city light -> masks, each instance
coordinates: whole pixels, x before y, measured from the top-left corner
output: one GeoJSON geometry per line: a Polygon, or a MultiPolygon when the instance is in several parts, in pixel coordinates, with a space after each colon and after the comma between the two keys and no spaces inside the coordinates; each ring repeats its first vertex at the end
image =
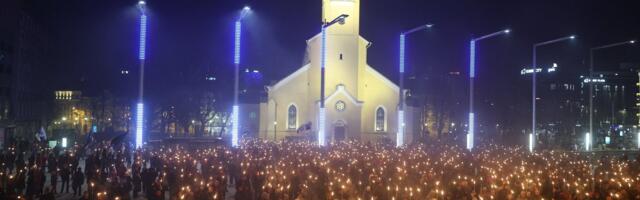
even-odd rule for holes
{"type": "Polygon", "coordinates": [[[234,44],[234,64],[240,64],[240,58],[241,32],[241,22],[236,20],[235,25],[234,44]]]}
{"type": "Polygon", "coordinates": [[[404,57],[405,59],[405,35],[403,34],[400,35],[400,41],[399,58],[399,69],[400,73],[404,73],[404,68],[405,62],[404,57]]]}
{"type": "Polygon", "coordinates": [[[533,152],[534,148],[534,135],[535,134],[531,133],[530,132],[528,140],[529,142],[528,141],[529,152],[533,152]]]}
{"type": "Polygon", "coordinates": [[[470,78],[474,78],[475,76],[475,52],[476,42],[475,40],[471,40],[470,43],[470,57],[469,64],[470,70],[469,74],[470,78]]]}
{"type": "Polygon", "coordinates": [[[143,143],[143,135],[144,109],[144,105],[143,103],[139,103],[137,104],[136,113],[136,141],[135,139],[136,148],[141,148],[143,143]]]}
{"type": "MultiPolygon", "coordinates": [[[[528,74],[532,74],[533,73],[533,69],[522,69],[520,73],[522,75],[528,74]]],[[[538,73],[542,72],[542,69],[540,68],[536,68],[536,73],[538,73]]]]}
{"type": "Polygon", "coordinates": [[[239,112],[239,107],[238,105],[234,105],[233,107],[232,126],[232,145],[233,147],[237,147],[238,145],[238,136],[239,112]]]}
{"type": "Polygon", "coordinates": [[[589,133],[585,133],[584,143],[585,149],[586,151],[590,151],[591,147],[590,149],[591,145],[591,134],[589,133]]]}
{"type": "Polygon", "coordinates": [[[549,73],[554,72],[556,71],[558,66],[557,63],[553,63],[552,67],[547,69],[548,74],[549,73]]]}
{"type": "Polygon", "coordinates": [[[399,110],[398,113],[398,133],[396,139],[396,146],[399,147],[404,145],[404,110],[399,110]]]}
{"type": "Polygon", "coordinates": [[[67,138],[65,137],[62,138],[61,146],[64,148],[68,147],[67,146],[67,138]]]}
{"type": "Polygon", "coordinates": [[[139,46],[139,58],[140,60],[144,60],[146,56],[145,54],[146,48],[146,41],[147,21],[147,16],[144,14],[142,14],[140,18],[140,27],[139,46]]]}
{"type": "Polygon", "coordinates": [[[600,78],[584,78],[583,81],[585,83],[605,83],[606,81],[606,79],[600,78]]]}
{"type": "MultiPolygon", "coordinates": [[[[523,75],[533,74],[533,69],[531,68],[523,68],[522,70],[521,68],[520,74],[523,75]]],[[[558,67],[557,63],[553,63],[552,67],[548,68],[545,70],[547,73],[551,73],[556,72],[558,67]]],[[[536,68],[536,73],[541,73],[543,70],[543,68],[536,68]]]]}
{"type": "Polygon", "coordinates": [[[320,107],[319,110],[319,114],[318,133],[318,143],[320,146],[324,146],[326,144],[325,139],[325,117],[325,109],[324,107],[320,107]]]}
{"type": "Polygon", "coordinates": [[[469,132],[467,135],[467,142],[466,140],[467,145],[466,146],[468,150],[472,150],[474,146],[474,134],[475,120],[474,113],[469,113],[469,132]]]}
{"type": "Polygon", "coordinates": [[[637,148],[640,149],[640,132],[638,132],[637,135],[637,148]]]}

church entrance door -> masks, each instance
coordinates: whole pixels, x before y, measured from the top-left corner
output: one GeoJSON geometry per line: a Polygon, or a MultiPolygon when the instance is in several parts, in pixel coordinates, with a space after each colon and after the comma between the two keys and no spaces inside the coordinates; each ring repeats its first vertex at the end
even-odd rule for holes
{"type": "Polygon", "coordinates": [[[334,137],[335,141],[341,141],[345,139],[345,130],[346,132],[345,124],[343,123],[336,123],[334,130],[334,137]]]}

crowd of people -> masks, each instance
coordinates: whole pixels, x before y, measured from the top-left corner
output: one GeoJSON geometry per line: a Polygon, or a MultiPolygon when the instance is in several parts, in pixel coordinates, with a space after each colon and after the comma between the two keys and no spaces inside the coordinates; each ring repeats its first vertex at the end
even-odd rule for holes
{"type": "Polygon", "coordinates": [[[443,144],[414,144],[399,148],[387,143],[364,143],[352,141],[333,143],[323,147],[307,141],[273,142],[256,139],[245,139],[237,149],[222,145],[206,146],[182,145],[152,145],[139,149],[123,144],[98,143],[87,146],[76,145],[69,148],[48,148],[35,143],[28,148],[11,146],[0,154],[0,199],[55,199],[64,194],[74,199],[304,199],[539,199],[640,199],[640,164],[637,159],[630,159],[626,156],[604,157],[576,152],[560,151],[538,151],[532,154],[524,148],[498,145],[485,145],[469,151],[460,146],[443,144]]]}

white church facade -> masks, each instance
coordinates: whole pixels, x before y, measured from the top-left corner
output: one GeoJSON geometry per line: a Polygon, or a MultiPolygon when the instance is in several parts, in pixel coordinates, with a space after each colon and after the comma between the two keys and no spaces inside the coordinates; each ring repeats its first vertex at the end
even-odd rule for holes
{"type": "MultiPolygon", "coordinates": [[[[383,75],[367,64],[367,50],[372,44],[359,35],[359,18],[360,0],[323,0],[322,21],[329,21],[342,14],[349,15],[344,24],[336,24],[328,28],[326,32],[325,98],[326,116],[325,131],[326,141],[332,142],[344,140],[377,141],[386,140],[395,142],[399,124],[398,119],[399,87],[383,75]]],[[[267,86],[267,101],[260,104],[259,125],[259,137],[271,140],[281,140],[291,138],[315,138],[318,130],[321,78],[320,55],[321,45],[321,33],[306,41],[306,63],[294,72],[272,85],[267,86]]],[[[403,140],[409,144],[414,138],[414,120],[412,107],[405,107],[405,132],[403,140]]]]}

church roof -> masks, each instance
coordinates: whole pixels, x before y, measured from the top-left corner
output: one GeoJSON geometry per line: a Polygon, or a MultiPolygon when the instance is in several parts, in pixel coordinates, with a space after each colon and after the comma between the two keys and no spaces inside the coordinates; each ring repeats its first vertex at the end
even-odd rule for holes
{"type": "MultiPolygon", "coordinates": [[[[355,97],[348,92],[344,86],[345,85],[339,84],[341,85],[338,85],[336,90],[331,94],[327,97],[326,96],[325,102],[330,100],[339,94],[343,94],[345,96],[354,104],[358,106],[360,106],[365,102],[356,99],[355,97]]],[[[317,102],[320,102],[320,100],[317,100],[317,102]]]]}
{"type": "Polygon", "coordinates": [[[268,90],[276,90],[280,87],[284,85],[299,75],[303,74],[310,68],[310,64],[307,64],[305,65],[294,72],[295,73],[290,74],[283,79],[279,81],[275,84],[272,86],[267,86],[268,90]]]}

